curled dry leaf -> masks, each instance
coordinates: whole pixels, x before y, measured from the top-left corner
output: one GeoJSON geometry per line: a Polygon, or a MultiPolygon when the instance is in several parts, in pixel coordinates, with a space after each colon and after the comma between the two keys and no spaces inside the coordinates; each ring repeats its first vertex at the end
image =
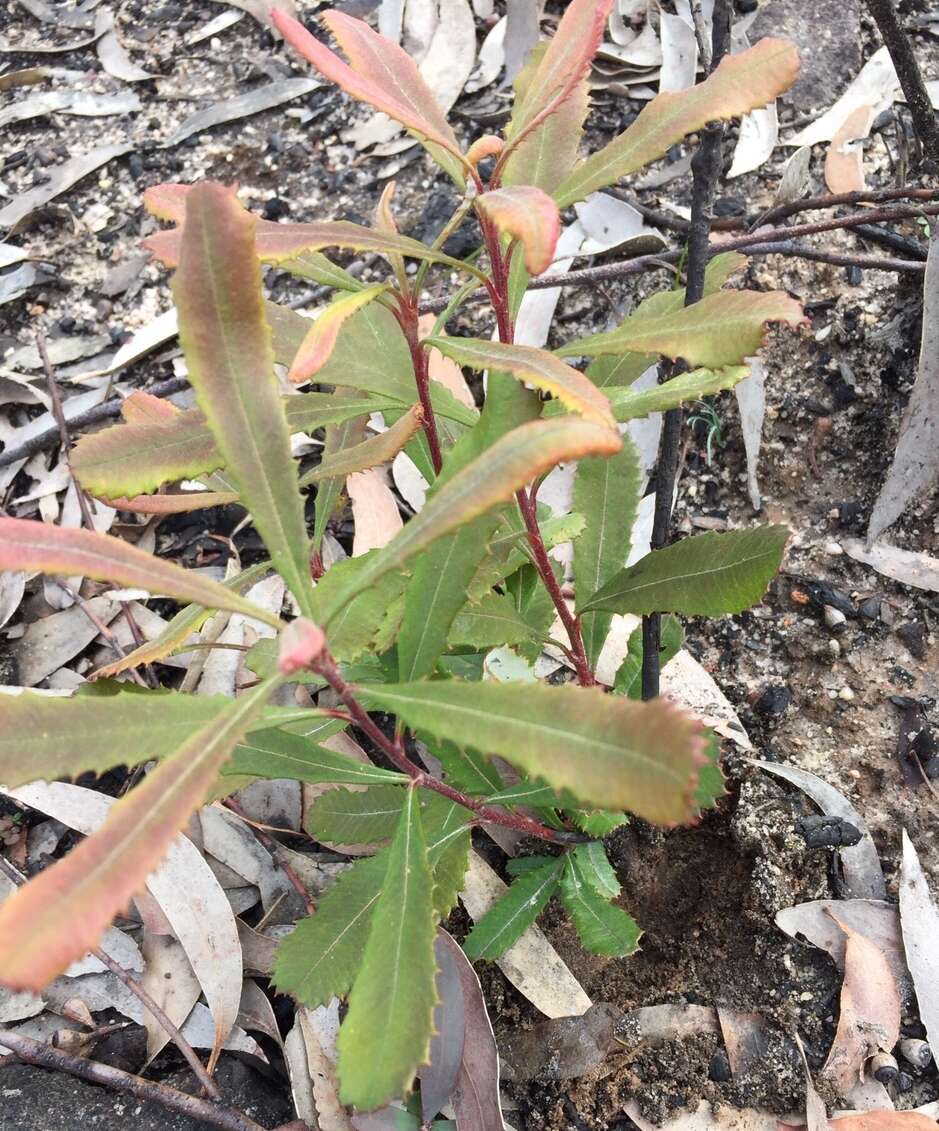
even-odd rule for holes
{"type": "Polygon", "coordinates": [[[850,802],[833,787],[815,775],[793,766],[752,760],[754,765],[789,782],[807,794],[826,815],[841,817],[861,831],[862,839],[857,845],[839,850],[844,874],[844,880],[851,898],[882,900],[887,893],[879,856],[863,818],[850,802]]]}
{"type": "MultiPolygon", "coordinates": [[[[591,1000],[539,928],[532,925],[520,940],[495,961],[510,982],[542,1013],[553,1018],[584,1014],[591,1005],[591,1000]]],[[[477,920],[505,894],[507,887],[486,862],[472,851],[460,898],[470,915],[477,920]]]]}
{"type": "Polygon", "coordinates": [[[846,937],[844,980],[841,993],[839,1022],[834,1041],[823,1069],[824,1075],[836,1085],[841,1092],[848,1093],[861,1081],[867,1060],[879,1051],[891,1051],[899,1038],[901,1007],[900,995],[896,980],[884,954],[874,943],[839,920],[835,912],[829,912],[846,937]]]}

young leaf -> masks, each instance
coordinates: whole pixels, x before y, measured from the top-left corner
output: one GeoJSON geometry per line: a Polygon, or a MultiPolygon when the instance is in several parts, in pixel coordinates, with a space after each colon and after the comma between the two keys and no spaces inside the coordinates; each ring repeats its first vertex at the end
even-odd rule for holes
{"type": "Polygon", "coordinates": [[[40,779],[50,781],[91,771],[100,772],[121,764],[136,764],[167,757],[194,733],[221,715],[230,701],[220,696],[195,696],[173,692],[118,691],[114,694],[79,695],[67,698],[49,697],[30,692],[13,695],[0,695],[0,780],[7,789],[40,779]],[[24,747],[24,735],[30,736],[24,747]]]}
{"type": "Polygon", "coordinates": [[[363,792],[354,792],[344,789],[327,790],[313,803],[307,818],[307,829],[314,837],[323,842],[342,845],[372,844],[389,838],[393,835],[406,801],[407,791],[399,786],[385,785],[372,787],[363,792]]]}
{"type": "Polygon", "coordinates": [[[304,487],[331,477],[341,477],[377,466],[393,459],[422,426],[423,414],[421,405],[414,405],[385,431],[356,444],[324,455],[319,465],[300,478],[300,486],[304,487]]]}
{"type": "Polygon", "coordinates": [[[553,260],[560,229],[560,217],[556,206],[551,198],[539,188],[530,186],[501,188],[481,194],[477,199],[476,205],[479,212],[496,227],[501,234],[518,240],[523,244],[525,264],[530,275],[535,276],[546,270],[553,260]]]}
{"type": "Polygon", "coordinates": [[[500,174],[505,162],[519,144],[531,138],[580,89],[601,39],[613,0],[574,0],[567,7],[556,33],[540,57],[534,70],[518,90],[507,137],[507,145],[498,166],[500,174]]]}
{"type": "Polygon", "coordinates": [[[632,916],[610,902],[586,876],[581,858],[570,852],[565,858],[564,872],[560,882],[561,898],[573,921],[584,948],[592,953],[607,956],[625,956],[636,950],[641,933],[632,916]]]}
{"type": "Polygon", "coordinates": [[[437,682],[361,687],[358,694],[373,708],[394,713],[408,726],[432,732],[457,744],[500,755],[527,774],[540,776],[557,789],[567,789],[584,803],[631,811],[654,823],[677,824],[689,816],[689,803],[703,758],[699,723],[665,700],[639,703],[568,685],[473,683],[453,679],[437,682]]]}
{"type": "Polygon", "coordinates": [[[555,352],[560,356],[598,355],[640,352],[663,354],[672,359],[683,358],[689,365],[713,368],[730,365],[738,365],[761,348],[767,321],[783,322],[795,328],[804,320],[801,305],[784,292],[761,292],[726,290],[709,296],[690,306],[662,314],[629,318],[617,329],[570,342],[555,352]]]}
{"type": "MultiPolygon", "coordinates": [[[[575,591],[594,593],[623,566],[629,554],[630,536],[637,513],[643,482],[638,449],[628,437],[624,437],[624,445],[619,453],[606,459],[593,458],[580,461],[575,472],[572,507],[585,519],[584,531],[573,543],[573,562],[575,591]]],[[[595,666],[610,627],[612,614],[590,613],[583,618],[581,627],[588,660],[595,666]]]]}
{"type": "Polygon", "coordinates": [[[596,593],[582,602],[581,611],[600,609],[622,613],[646,614],[655,611],[672,612],[690,616],[718,616],[742,611],[760,600],[769,582],[778,570],[789,534],[787,527],[776,525],[722,533],[712,532],[690,537],[647,555],[631,566],[620,571],[596,593]]]}
{"type": "Polygon", "coordinates": [[[432,877],[422,826],[417,789],[408,790],[397,831],[387,854],[387,867],[359,971],[349,997],[349,1009],[337,1041],[341,1101],[364,1110],[375,1109],[409,1089],[417,1067],[427,1060],[433,1027],[433,1011],[436,1003],[432,877]]]}
{"type": "Polygon", "coordinates": [[[575,847],[572,853],[583,877],[603,898],[608,900],[616,898],[621,893],[621,885],[601,843],[595,841],[575,847]]]}
{"type": "MultiPolygon", "coordinates": [[[[641,679],[643,650],[641,625],[637,627],[629,637],[627,654],[615,676],[614,693],[637,700],[641,699],[641,679]]],[[[660,669],[664,667],[682,647],[684,635],[680,622],[673,616],[668,615],[661,618],[660,641],[660,669]]]]}
{"type": "Polygon", "coordinates": [[[377,285],[336,299],[313,321],[293,360],[288,375],[290,381],[299,384],[309,380],[323,367],[334,349],[341,329],[346,320],[363,306],[372,301],[388,289],[385,285],[377,285]]]}
{"type": "Polygon", "coordinates": [[[306,738],[277,729],[265,729],[254,732],[237,746],[230,761],[223,771],[223,775],[245,775],[276,780],[287,778],[315,784],[324,783],[355,785],[406,784],[408,779],[402,773],[363,763],[310,741],[306,738]]]}
{"type": "Polygon", "coordinates": [[[637,391],[629,388],[611,389],[609,395],[615,417],[620,423],[677,407],[684,403],[702,398],[733,387],[750,374],[750,368],[746,365],[727,367],[715,370],[699,369],[674,377],[668,381],[645,390],[637,391]]]}
{"type": "Polygon", "coordinates": [[[769,103],[790,86],[797,76],[799,68],[798,52],[788,40],[764,38],[748,50],[726,57],[705,81],[687,90],[659,93],[642,111],[637,119],[624,133],[579,164],[556,191],[555,198],[560,208],[566,207],[636,171],[663,154],[686,135],[702,128],[710,121],[732,118],[769,103]]]}
{"type": "Polygon", "coordinates": [[[209,724],[198,730],[139,785],[114,805],[103,826],[70,853],[9,897],[0,907],[0,979],[10,986],[38,991],[99,942],[102,933],[159,864],[169,842],[203,800],[232,749],[262,709],[276,682],[265,682],[241,698],[229,703],[209,724]]]}
{"type": "Polygon", "coordinates": [[[558,857],[543,865],[527,872],[511,884],[506,894],[476,922],[463,944],[464,951],[470,960],[498,958],[515,943],[535,921],[557,889],[564,862],[564,857],[558,857]]]}
{"type": "Polygon", "coordinates": [[[216,582],[138,549],[116,537],[80,529],[67,529],[29,520],[0,517],[0,570],[40,571],[63,576],[81,575],[131,588],[138,588],[186,602],[194,602],[207,607],[237,612],[276,627],[281,625],[280,619],[216,582]]]}
{"type": "Polygon", "coordinates": [[[288,43],[324,75],[358,101],[365,102],[401,123],[410,134],[425,143],[430,154],[461,188],[465,180],[464,162],[455,136],[433,93],[426,84],[415,63],[396,43],[375,33],[362,21],[335,10],[324,13],[322,19],[337,40],[349,59],[348,65],[310,34],[298,20],[275,9],[271,14],[272,22],[288,43]]]}
{"type": "Polygon", "coordinates": [[[350,578],[347,586],[332,594],[331,600],[320,605],[319,623],[332,625],[332,620],[348,602],[436,540],[512,498],[515,492],[542,472],[564,460],[592,454],[609,454],[619,450],[622,442],[619,434],[606,427],[573,417],[564,417],[549,421],[542,420],[523,425],[502,437],[479,457],[454,475],[403,528],[393,539],[350,578]]]}
{"type": "Polygon", "coordinates": [[[242,499],[268,549],[273,565],[284,579],[305,615],[310,615],[312,587],[310,579],[308,539],[283,405],[274,375],[270,328],[264,317],[260,266],[254,250],[254,220],[224,187],[207,182],[195,186],[187,196],[180,260],[172,285],[179,312],[180,336],[196,396],[242,499]]]}
{"type": "MultiPolygon", "coordinates": [[[[124,403],[125,422],[79,438],[72,454],[72,467],[85,489],[102,498],[111,499],[153,491],[163,484],[197,476],[223,468],[224,457],[217,447],[203,413],[197,409],[181,411],[170,405],[171,413],[146,417],[137,413],[141,399],[158,400],[143,393],[133,393],[124,403]]],[[[283,399],[289,432],[310,431],[354,417],[399,406],[401,402],[389,397],[366,395],[342,398],[330,393],[313,392],[283,399]]],[[[413,400],[413,385],[408,394],[413,400]]]]}
{"type": "Polygon", "coordinates": [[[581,373],[548,352],[534,347],[500,343],[486,340],[445,336],[425,339],[425,344],[433,346],[441,352],[461,364],[479,370],[491,368],[508,372],[519,379],[558,398],[563,405],[589,420],[612,426],[613,420],[608,399],[581,373]]]}

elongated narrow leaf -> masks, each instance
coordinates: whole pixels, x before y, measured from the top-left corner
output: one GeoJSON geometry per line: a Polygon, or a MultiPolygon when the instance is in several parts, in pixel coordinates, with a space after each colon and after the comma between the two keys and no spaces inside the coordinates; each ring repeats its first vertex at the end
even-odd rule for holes
{"type": "MultiPolygon", "coordinates": [[[[623,566],[629,554],[631,531],[636,518],[643,483],[638,448],[626,436],[620,453],[606,459],[593,458],[579,461],[574,480],[573,507],[585,520],[584,531],[573,543],[573,562],[575,587],[579,592],[594,593],[623,566]]],[[[595,666],[610,627],[612,614],[590,613],[583,618],[581,628],[588,659],[595,666]]]]}
{"type": "Polygon", "coordinates": [[[725,290],[709,296],[690,306],[663,314],[629,318],[615,330],[586,337],[567,344],[556,351],[560,356],[597,355],[616,355],[628,352],[659,353],[673,359],[682,358],[690,365],[712,368],[742,364],[745,358],[756,353],[762,344],[766,324],[771,321],[797,326],[805,319],[800,304],[783,292],[761,292],[725,290]]]}
{"type": "Polygon", "coordinates": [[[560,887],[562,900],[572,919],[585,949],[596,954],[608,956],[624,956],[636,950],[641,933],[634,919],[628,913],[611,903],[597,890],[596,883],[587,878],[581,859],[572,853],[567,855],[560,887]]]}
{"type": "Polygon", "coordinates": [[[161,861],[169,842],[203,800],[225,760],[254,717],[261,712],[274,684],[266,683],[228,705],[222,713],[188,739],[136,788],[115,804],[103,826],[68,855],[13,894],[0,908],[0,979],[9,986],[39,990],[99,942],[102,933],[161,861]]]}
{"type": "Polygon", "coordinates": [[[645,390],[637,391],[629,388],[609,389],[609,395],[615,418],[621,423],[648,415],[653,412],[661,412],[733,387],[750,375],[750,366],[742,365],[715,369],[696,369],[645,390]]]}
{"type": "Polygon", "coordinates": [[[332,9],[321,17],[350,60],[347,64],[310,34],[299,21],[276,9],[271,14],[272,21],[288,43],[324,75],[354,98],[370,105],[398,121],[414,136],[425,142],[431,155],[460,186],[465,179],[464,164],[456,138],[433,93],[425,82],[413,60],[394,42],[375,33],[364,22],[332,9]]]}
{"type": "Polygon", "coordinates": [[[532,639],[535,635],[532,628],[518,612],[511,598],[507,594],[489,593],[478,604],[468,603],[454,619],[449,636],[450,645],[486,648],[516,644],[532,639]]]}
{"type": "Polygon", "coordinates": [[[0,517],[0,570],[40,571],[63,576],[81,575],[131,588],[138,588],[186,602],[195,602],[208,607],[237,612],[277,627],[281,624],[279,618],[214,581],[140,550],[115,537],[86,530],[61,528],[30,520],[0,517]]]}
{"type": "MultiPolygon", "coordinates": [[[[504,186],[533,185],[552,195],[574,168],[589,106],[589,76],[585,74],[574,85],[569,95],[559,107],[513,146],[502,168],[501,181],[504,186]]],[[[549,44],[543,42],[532,51],[525,66],[514,81],[515,105],[522,109],[549,44]]],[[[512,134],[514,124],[510,121],[507,133],[512,134]]]]}
{"type": "Polygon", "coordinates": [[[796,78],[799,68],[798,52],[788,40],[766,38],[744,52],[727,56],[705,81],[688,90],[660,93],[646,106],[632,126],[602,149],[584,160],[563,183],[554,195],[560,207],[566,207],[599,189],[614,183],[659,157],[686,135],[703,127],[709,122],[739,116],[770,102],[787,89],[796,78]]]}
{"type": "Polygon", "coordinates": [[[492,368],[512,373],[515,377],[557,397],[566,407],[590,420],[611,425],[613,420],[608,399],[583,374],[562,362],[547,351],[528,346],[520,346],[485,340],[445,336],[426,339],[426,344],[433,346],[459,363],[478,370],[492,368]]]}
{"type": "MultiPolygon", "coordinates": [[[[83,486],[97,496],[108,499],[154,491],[162,484],[195,477],[224,467],[224,457],[217,447],[203,413],[198,409],[180,411],[171,406],[169,415],[144,417],[136,414],[139,397],[155,400],[146,394],[134,393],[123,405],[126,422],[79,438],[72,454],[72,466],[83,486]]],[[[354,417],[399,406],[401,402],[380,396],[363,395],[347,398],[318,392],[283,398],[289,431],[310,431],[354,417]]]]}
{"type": "Polygon", "coordinates": [[[349,1009],[337,1041],[341,1101],[364,1110],[372,1110],[407,1091],[419,1066],[427,1061],[436,1002],[432,878],[422,826],[417,791],[409,789],[392,845],[388,851],[386,872],[359,971],[349,997],[349,1009]]]}
{"type": "Polygon", "coordinates": [[[313,322],[293,361],[288,374],[289,380],[299,384],[312,378],[325,364],[334,348],[342,326],[348,318],[363,306],[375,299],[387,289],[383,284],[346,295],[333,301],[313,322]]]}
{"type": "Polygon", "coordinates": [[[776,525],[722,533],[710,532],[688,538],[647,555],[632,566],[622,570],[595,594],[584,600],[581,610],[601,609],[614,612],[644,614],[655,611],[679,613],[685,615],[717,616],[739,612],[758,602],[779,567],[789,533],[787,527],[776,525]]]}
{"type": "Polygon", "coordinates": [[[372,787],[361,793],[343,789],[326,790],[312,805],[307,818],[307,829],[316,839],[330,844],[347,845],[371,844],[390,838],[394,833],[406,801],[407,791],[399,786],[386,785],[372,787]]]}
{"type": "Polygon", "coordinates": [[[540,274],[552,263],[560,230],[560,217],[556,206],[551,198],[539,188],[531,186],[519,186],[499,189],[482,194],[477,198],[477,209],[487,219],[493,223],[501,234],[519,240],[523,246],[526,269],[533,276],[540,274]]]}
{"type": "Polygon", "coordinates": [[[360,785],[403,784],[409,779],[403,774],[360,762],[296,735],[277,729],[263,729],[255,732],[236,747],[232,757],[223,773],[227,775],[247,775],[271,779],[288,778],[315,784],[328,783],[347,785],[360,785]]]}
{"type": "Polygon", "coordinates": [[[502,437],[479,457],[456,474],[395,537],[392,541],[352,577],[346,587],[333,594],[331,602],[320,607],[320,623],[329,624],[348,601],[373,585],[383,576],[399,567],[434,541],[512,498],[515,492],[542,472],[562,461],[587,455],[617,452],[622,444],[619,434],[606,427],[573,417],[564,417],[553,420],[539,420],[523,425],[502,437]]]}
{"type": "MultiPolygon", "coordinates": [[[[211,614],[209,608],[196,604],[191,604],[180,610],[152,640],[147,641],[118,659],[98,669],[95,673],[95,678],[112,677],[130,668],[159,661],[173,653],[194,633],[198,631],[211,614]]],[[[247,591],[255,581],[260,580],[270,569],[270,562],[259,562],[222,583],[222,587],[240,595],[247,591]]]]}
{"type": "Polygon", "coordinates": [[[612,6],[612,0],[574,0],[567,7],[555,34],[540,57],[536,67],[517,94],[509,129],[507,154],[523,139],[532,134],[572,97],[586,75],[603,34],[606,21],[612,6]]]}
{"type": "Polygon", "coordinates": [[[138,495],[131,498],[121,497],[110,501],[116,509],[133,513],[159,515],[180,514],[213,507],[230,505],[239,502],[239,495],[235,492],[217,492],[196,490],[138,495]]]}
{"type": "Polygon", "coordinates": [[[686,820],[703,756],[700,724],[664,699],[641,703],[606,695],[594,689],[527,684],[471,683],[457,680],[359,688],[359,694],[370,706],[396,714],[407,725],[484,752],[498,754],[528,774],[541,777],[557,789],[567,789],[584,803],[631,811],[654,823],[671,824],[686,820]]]}
{"type": "Polygon", "coordinates": [[[565,858],[559,857],[544,865],[527,872],[512,883],[507,892],[474,926],[463,945],[464,952],[471,961],[479,959],[496,959],[515,943],[534,922],[558,888],[565,858]]]}
{"type": "Polygon", "coordinates": [[[300,485],[305,486],[333,477],[343,477],[349,474],[371,468],[390,461],[401,451],[422,425],[423,413],[420,405],[414,405],[386,430],[357,444],[343,448],[325,456],[319,465],[301,478],[300,485]]]}
{"type": "Polygon", "coordinates": [[[301,496],[291,455],[288,425],[274,374],[270,328],[264,316],[260,266],[254,250],[254,221],[226,188],[208,182],[195,186],[187,196],[185,224],[179,266],[172,283],[179,312],[180,336],[196,396],[230,472],[238,484],[239,493],[269,551],[272,563],[293,593],[303,613],[309,615],[311,591],[308,543],[301,496]]]}

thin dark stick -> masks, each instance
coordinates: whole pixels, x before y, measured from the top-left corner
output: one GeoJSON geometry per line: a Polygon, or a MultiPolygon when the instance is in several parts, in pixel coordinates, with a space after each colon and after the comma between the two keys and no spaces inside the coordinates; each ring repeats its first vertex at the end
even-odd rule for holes
{"type": "Polygon", "coordinates": [[[867,6],[877,25],[891,58],[913,119],[913,124],[922,148],[926,167],[932,172],[939,171],[939,125],[911,44],[900,22],[892,0],[867,0],[867,6]]]}
{"type": "MultiPolygon", "coordinates": [[[[704,295],[705,271],[709,257],[711,213],[722,166],[722,142],[724,127],[722,123],[713,123],[702,131],[700,143],[692,159],[693,178],[691,216],[687,247],[687,280],[685,292],[685,306],[697,303],[704,295]]],[[[652,550],[660,549],[668,543],[672,506],[678,467],[683,413],[681,407],[665,412],[658,457],[653,524],[650,545],[652,550]]],[[[649,700],[659,696],[660,678],[661,613],[655,612],[642,618],[643,649],[641,679],[643,700],[649,700]]],[[[730,35],[730,0],[716,0],[713,12],[710,72],[718,65],[729,49],[730,35]]],[[[680,370],[679,366],[670,367],[669,377],[680,370]]]]}
{"type": "Polygon", "coordinates": [[[889,229],[876,225],[859,225],[853,230],[866,240],[925,263],[928,254],[927,247],[921,242],[901,235],[889,229]]]}
{"type": "MultiPolygon", "coordinates": [[[[91,953],[115,975],[138,999],[160,1024],[186,1060],[208,1096],[215,1102],[221,1102],[223,1096],[189,1043],[167,1015],[137,980],[100,947],[93,947],[91,953]]],[[[0,853],[0,869],[12,883],[20,887],[27,882],[27,878],[0,853]]]]}
{"type": "Polygon", "coordinates": [[[791,241],[780,241],[751,245],[746,250],[747,255],[780,255],[831,264],[836,266],[857,267],[861,269],[880,270],[892,273],[901,273],[924,274],[926,266],[925,262],[881,256],[834,252],[791,241]]]}
{"type": "Polygon", "coordinates": [[[133,1095],[141,1100],[156,1102],[195,1121],[202,1121],[227,1131],[266,1131],[260,1125],[241,1112],[231,1108],[222,1107],[163,1084],[151,1081],[107,1065],[67,1054],[48,1045],[4,1028],[0,1030],[0,1044],[12,1050],[20,1061],[41,1067],[65,1072],[90,1082],[133,1095]]]}
{"type": "Polygon", "coordinates": [[[814,197],[808,197],[777,206],[762,214],[757,222],[761,225],[781,219],[800,212],[843,206],[852,206],[864,203],[884,203],[903,199],[929,202],[939,198],[939,190],[935,189],[904,186],[890,189],[862,190],[838,194],[825,194],[814,197]]]}

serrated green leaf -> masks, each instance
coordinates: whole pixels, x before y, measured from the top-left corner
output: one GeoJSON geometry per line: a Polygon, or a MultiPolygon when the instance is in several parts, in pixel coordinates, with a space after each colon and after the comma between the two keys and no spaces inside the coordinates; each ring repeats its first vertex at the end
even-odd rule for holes
{"type": "Polygon", "coordinates": [[[624,812],[601,809],[568,809],[564,812],[576,826],[588,835],[599,838],[605,837],[616,829],[628,823],[629,817],[624,812]]]}
{"type": "Polygon", "coordinates": [[[515,943],[535,921],[558,887],[564,859],[559,857],[540,867],[533,869],[514,881],[504,896],[477,921],[462,945],[469,960],[498,958],[515,943]]]}
{"type": "Polygon", "coordinates": [[[617,574],[595,594],[582,602],[581,611],[600,609],[622,613],[646,614],[655,611],[680,613],[684,615],[718,616],[742,611],[759,601],[779,567],[789,533],[787,527],[776,525],[722,533],[710,532],[688,538],[651,553],[617,574]]]}
{"type": "MultiPolygon", "coordinates": [[[[584,531],[573,543],[573,564],[575,591],[595,593],[624,565],[629,555],[631,532],[636,519],[643,483],[640,455],[635,444],[628,436],[624,436],[624,445],[619,453],[606,459],[592,458],[579,461],[575,472],[572,507],[585,519],[584,531]]],[[[612,621],[612,613],[592,611],[581,618],[581,630],[588,661],[595,668],[612,621]]]]}
{"type": "Polygon", "coordinates": [[[505,865],[507,873],[511,876],[516,877],[521,876],[546,865],[556,863],[558,857],[541,855],[531,855],[533,856],[513,857],[508,858],[505,865]]]}
{"type": "Polygon", "coordinates": [[[418,1066],[427,1060],[433,1028],[433,1013],[436,1002],[432,879],[416,790],[408,790],[395,837],[388,851],[387,865],[359,971],[349,997],[349,1008],[337,1041],[340,1101],[368,1111],[408,1091],[418,1066]]]}
{"type": "Polygon", "coordinates": [[[704,732],[707,743],[705,751],[707,762],[701,769],[694,802],[699,812],[715,807],[720,797],[726,795],[724,777],[720,766],[721,744],[720,738],[715,731],[708,729],[704,732]]]}
{"type": "MultiPolygon", "coordinates": [[[[489,553],[480,564],[467,591],[468,600],[478,600],[531,560],[524,523],[517,509],[513,508],[513,512],[502,511],[500,525],[489,542],[489,553]]],[[[539,524],[546,550],[575,539],[583,529],[584,521],[582,515],[574,514],[552,517],[547,509],[539,507],[539,524]]]]}
{"type": "Polygon", "coordinates": [[[372,844],[389,838],[393,835],[406,800],[405,791],[400,785],[372,786],[364,792],[355,792],[345,789],[328,790],[313,802],[307,817],[307,830],[321,842],[345,845],[372,844]]]}
{"type": "Polygon", "coordinates": [[[270,779],[288,778],[315,784],[328,783],[343,785],[380,785],[407,784],[408,778],[404,774],[361,762],[329,749],[298,735],[272,728],[257,731],[238,746],[224,772],[270,779]]]}
{"type": "Polygon", "coordinates": [[[595,841],[588,844],[576,846],[572,854],[585,881],[589,883],[602,898],[609,900],[616,898],[621,893],[621,886],[602,844],[595,841]]]}
{"type": "Polygon", "coordinates": [[[466,646],[480,649],[504,645],[511,645],[534,639],[537,634],[516,609],[509,595],[492,592],[477,603],[464,604],[462,610],[454,619],[449,636],[449,643],[453,646],[466,646]]]}
{"type": "Polygon", "coordinates": [[[310,577],[308,540],[285,414],[275,376],[270,328],[264,316],[260,263],[255,252],[255,220],[238,204],[229,189],[207,182],[193,187],[186,197],[186,218],[181,239],[179,264],[172,285],[178,309],[180,339],[197,399],[232,476],[279,574],[283,577],[305,615],[310,616],[312,589],[310,577]]]}
{"type": "Polygon", "coordinates": [[[481,751],[498,754],[529,775],[539,775],[557,789],[567,789],[583,803],[625,809],[656,823],[680,823],[688,819],[690,799],[696,784],[701,744],[698,722],[664,699],[641,703],[578,687],[447,680],[434,682],[359,688],[357,693],[368,706],[395,713],[404,723],[481,751]]]}
{"type": "Polygon", "coordinates": [[[572,919],[585,949],[595,954],[607,956],[625,956],[636,950],[641,933],[635,921],[627,912],[607,901],[585,876],[582,861],[573,854],[568,854],[565,860],[565,868],[560,882],[561,898],[572,919]]]}
{"type": "Polygon", "coordinates": [[[422,812],[422,819],[428,843],[428,856],[432,866],[434,879],[433,900],[435,914],[438,919],[444,919],[455,905],[463,886],[471,842],[469,823],[473,816],[470,811],[437,793],[422,791],[425,795],[422,812]]]}
{"type": "MultiPolygon", "coordinates": [[[[81,695],[68,698],[49,697],[26,691],[16,695],[0,695],[0,780],[8,789],[39,779],[52,781],[90,771],[101,772],[121,764],[136,764],[167,757],[193,733],[222,715],[231,700],[223,696],[195,696],[177,692],[130,691],[123,688],[113,694],[81,695]]],[[[259,729],[274,726],[277,718],[290,719],[296,713],[267,707],[263,719],[249,725],[259,729]]]]}
{"type": "Polygon", "coordinates": [[[486,795],[502,789],[503,784],[501,776],[489,760],[475,751],[435,737],[429,734],[418,731],[416,736],[426,743],[431,754],[440,761],[447,781],[456,788],[472,795],[486,795]]]}
{"type": "Polygon", "coordinates": [[[369,586],[358,585],[358,578],[372,567],[381,550],[375,550],[356,558],[348,558],[336,563],[317,583],[313,596],[314,617],[320,623],[328,623],[328,637],[330,649],[335,658],[343,662],[351,662],[370,650],[381,650],[380,643],[389,646],[384,637],[389,614],[398,607],[397,603],[404,593],[408,577],[402,570],[388,570],[369,586]],[[338,599],[351,587],[357,588],[357,593],[349,602],[338,599]]]}
{"type": "MultiPolygon", "coordinates": [[[[641,679],[643,655],[642,626],[638,626],[629,637],[627,654],[616,674],[613,690],[615,694],[624,695],[635,700],[641,700],[641,679]]],[[[662,616],[660,634],[660,669],[664,667],[682,647],[684,635],[680,622],[673,615],[662,616]]]]}

